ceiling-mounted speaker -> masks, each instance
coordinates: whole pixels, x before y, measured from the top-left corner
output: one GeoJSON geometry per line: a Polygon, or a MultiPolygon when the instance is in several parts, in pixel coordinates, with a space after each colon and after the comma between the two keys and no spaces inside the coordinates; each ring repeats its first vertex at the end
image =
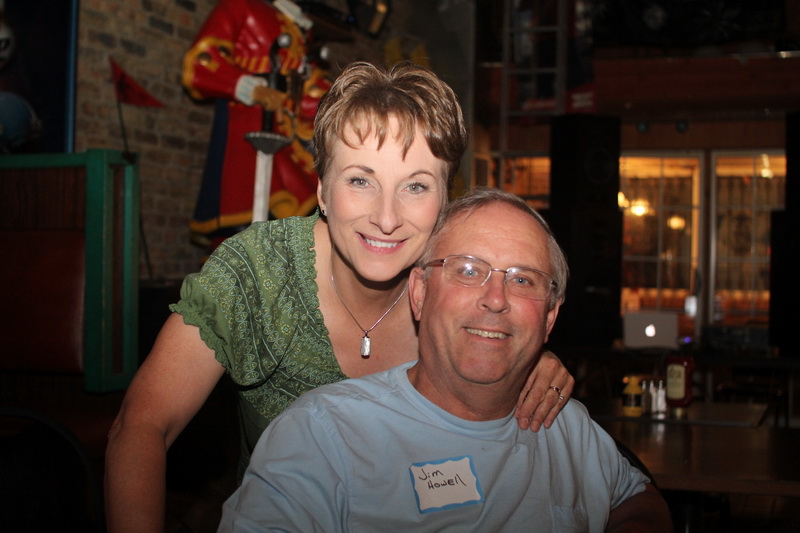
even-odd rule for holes
{"type": "Polygon", "coordinates": [[[374,38],[378,36],[388,17],[390,10],[390,0],[348,0],[351,15],[355,20],[356,26],[358,30],[374,38]]]}

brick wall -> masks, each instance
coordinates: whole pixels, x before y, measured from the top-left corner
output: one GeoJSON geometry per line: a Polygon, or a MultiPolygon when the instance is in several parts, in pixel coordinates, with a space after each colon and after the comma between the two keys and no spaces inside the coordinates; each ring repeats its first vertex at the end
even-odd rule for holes
{"type": "MultiPolygon", "coordinates": [[[[145,243],[149,254],[150,269],[141,254],[141,278],[175,279],[197,270],[203,250],[190,243],[188,227],[199,187],[213,113],[210,104],[194,102],[183,90],[180,82],[182,57],[216,0],[80,0],[75,149],[82,152],[89,148],[124,149],[123,139],[108,61],[110,56],[133,78],[165,105],[161,108],[141,107],[123,104],[122,110],[129,150],[140,154],[141,208],[145,243]]],[[[332,42],[333,64],[343,66],[356,58],[381,62],[384,55],[384,42],[397,34],[391,28],[391,19],[405,20],[412,9],[412,2],[396,0],[392,3],[392,16],[379,41],[356,34],[351,42],[332,42]]],[[[328,0],[329,5],[347,13],[346,0],[328,0]]],[[[405,41],[410,34],[403,33],[405,41]]]]}
{"type": "Polygon", "coordinates": [[[129,148],[140,155],[141,209],[144,237],[153,271],[141,260],[141,277],[177,278],[197,269],[202,251],[190,243],[187,223],[192,214],[205,155],[212,113],[210,106],[194,103],[181,88],[180,81],[182,56],[214,2],[210,0],[82,0],[80,4],[77,74],[75,150],[80,152],[90,148],[124,149],[124,144],[109,65],[110,56],[132,77],[165,105],[161,108],[141,107],[125,104],[121,106],[129,148]]]}

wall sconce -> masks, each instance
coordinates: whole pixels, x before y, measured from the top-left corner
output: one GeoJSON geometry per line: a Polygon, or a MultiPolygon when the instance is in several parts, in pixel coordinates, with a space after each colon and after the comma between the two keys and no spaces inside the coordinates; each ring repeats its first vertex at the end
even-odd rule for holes
{"type": "Polygon", "coordinates": [[[686,223],[685,219],[683,217],[676,215],[672,215],[667,221],[667,225],[671,230],[681,231],[685,229],[686,223]]]}
{"type": "Polygon", "coordinates": [[[358,30],[376,39],[390,14],[390,0],[348,0],[350,12],[355,19],[358,30]]]}
{"type": "Polygon", "coordinates": [[[632,201],[628,200],[624,193],[620,191],[618,194],[618,205],[621,210],[628,210],[635,216],[639,217],[653,213],[648,200],[634,200],[632,201]]]}
{"type": "Polygon", "coordinates": [[[635,216],[640,217],[651,213],[650,203],[645,200],[635,200],[630,203],[629,209],[631,213],[635,216]]]}
{"type": "Polygon", "coordinates": [[[771,168],[768,154],[764,153],[765,154],[761,154],[761,163],[762,167],[759,174],[763,178],[767,179],[771,179],[774,177],[774,173],[771,168]]]}

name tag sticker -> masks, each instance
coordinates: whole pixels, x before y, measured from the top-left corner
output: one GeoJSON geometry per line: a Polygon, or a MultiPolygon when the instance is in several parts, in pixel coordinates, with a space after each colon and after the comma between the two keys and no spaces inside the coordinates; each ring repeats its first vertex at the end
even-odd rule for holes
{"type": "Polygon", "coordinates": [[[483,501],[484,497],[470,456],[459,457],[429,462],[413,463],[409,469],[420,513],[425,513],[454,508],[478,503],[483,501]]]}

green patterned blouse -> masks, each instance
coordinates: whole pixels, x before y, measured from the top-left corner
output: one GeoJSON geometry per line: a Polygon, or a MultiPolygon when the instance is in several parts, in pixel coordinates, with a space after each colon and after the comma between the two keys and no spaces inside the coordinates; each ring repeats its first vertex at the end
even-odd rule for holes
{"type": "Polygon", "coordinates": [[[336,361],[319,306],[317,294],[313,227],[319,215],[295,217],[254,224],[221,244],[198,273],[187,276],[181,290],[181,300],[169,308],[183,316],[185,323],[197,326],[203,340],[215,353],[216,359],[223,365],[238,389],[242,431],[241,474],[260,435],[272,419],[303,393],[324,384],[340,381],[346,378],[336,361]]]}

